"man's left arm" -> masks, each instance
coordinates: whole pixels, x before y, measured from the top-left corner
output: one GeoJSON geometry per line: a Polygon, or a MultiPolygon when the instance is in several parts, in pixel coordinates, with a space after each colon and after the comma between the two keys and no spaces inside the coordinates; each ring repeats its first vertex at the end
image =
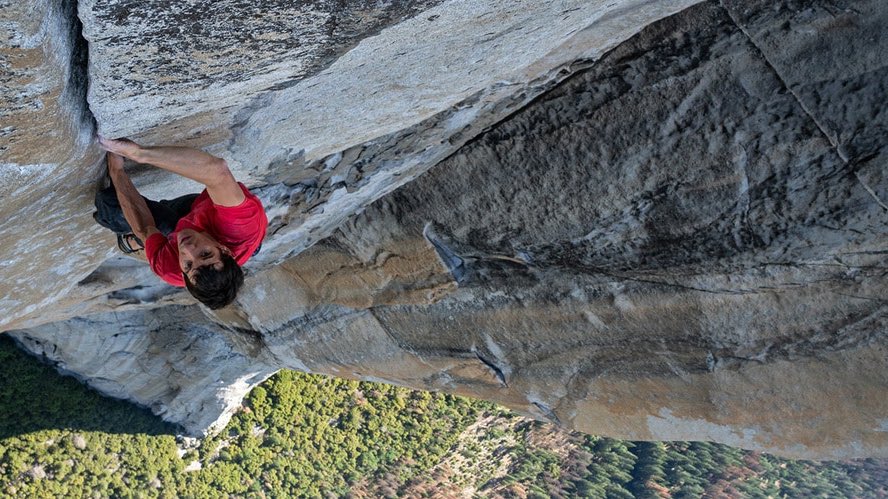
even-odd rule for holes
{"type": "Polygon", "coordinates": [[[144,244],[151,235],[160,231],[156,228],[156,223],[144,199],[136,189],[123,167],[124,161],[122,157],[113,153],[108,153],[107,157],[108,165],[108,171],[115,189],[124,217],[129,224],[133,232],[144,244]]]}

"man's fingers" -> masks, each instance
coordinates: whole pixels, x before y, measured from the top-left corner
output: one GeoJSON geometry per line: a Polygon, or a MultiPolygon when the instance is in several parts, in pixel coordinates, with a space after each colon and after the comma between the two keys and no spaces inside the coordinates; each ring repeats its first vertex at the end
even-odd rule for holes
{"type": "Polygon", "coordinates": [[[110,139],[100,136],[99,135],[98,140],[100,147],[109,152],[118,154],[129,157],[133,153],[138,150],[139,146],[134,142],[127,139],[110,139]]]}
{"type": "Polygon", "coordinates": [[[109,139],[99,135],[98,140],[100,147],[107,151],[113,151],[115,148],[115,140],[109,139]]]}
{"type": "Polygon", "coordinates": [[[121,150],[126,145],[121,143],[121,142],[117,140],[101,138],[99,141],[100,146],[107,151],[112,152],[117,152],[121,150]]]}

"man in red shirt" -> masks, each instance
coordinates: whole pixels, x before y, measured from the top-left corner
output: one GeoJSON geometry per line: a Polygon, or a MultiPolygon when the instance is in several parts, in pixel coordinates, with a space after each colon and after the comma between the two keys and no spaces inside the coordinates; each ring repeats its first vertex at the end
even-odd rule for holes
{"type": "Polygon", "coordinates": [[[130,251],[132,242],[144,243],[145,254],[153,271],[165,281],[175,286],[184,286],[200,301],[212,309],[222,308],[232,302],[243,282],[242,265],[258,250],[266,233],[267,219],[260,201],[242,184],[236,181],[224,160],[196,149],[181,147],[144,147],[128,140],[112,140],[99,138],[100,145],[108,152],[108,170],[112,185],[96,195],[96,219],[98,223],[116,232],[121,250],[130,251]],[[172,200],[152,201],[140,195],[123,168],[124,158],[164,169],[204,184],[206,188],[201,192],[172,200]]]}

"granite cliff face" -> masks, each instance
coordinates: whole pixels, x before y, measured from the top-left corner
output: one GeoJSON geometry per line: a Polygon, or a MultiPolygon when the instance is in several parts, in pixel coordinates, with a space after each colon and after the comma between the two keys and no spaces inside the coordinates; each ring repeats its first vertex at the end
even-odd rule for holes
{"type": "MultiPolygon", "coordinates": [[[[105,393],[141,403],[194,435],[220,428],[249,389],[282,367],[451,392],[498,401],[523,413],[595,434],[634,439],[710,440],[799,458],[888,457],[888,313],[886,134],[888,130],[888,8],[878,1],[462,2],[303,2],[91,2],[40,3],[4,10],[3,177],[1,327],[23,346],[105,393]],[[189,144],[222,156],[267,205],[271,227],[261,253],[248,264],[247,286],[235,305],[216,313],[199,308],[187,294],[162,284],[142,263],[118,256],[111,237],[92,225],[90,201],[102,172],[102,156],[91,140],[94,132],[147,142],[189,144]]],[[[146,167],[134,167],[137,185],[152,197],[171,197],[196,187],[146,167]]]]}

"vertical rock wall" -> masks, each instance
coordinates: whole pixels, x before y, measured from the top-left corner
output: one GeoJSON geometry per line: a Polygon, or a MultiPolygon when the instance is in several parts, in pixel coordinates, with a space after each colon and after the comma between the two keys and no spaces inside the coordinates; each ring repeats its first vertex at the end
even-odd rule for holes
{"type": "MultiPolygon", "coordinates": [[[[309,50],[302,63],[284,67],[234,54],[232,67],[216,63],[224,54],[207,41],[225,39],[225,9],[213,13],[199,30],[163,30],[165,16],[181,7],[160,1],[126,19],[128,4],[80,4],[96,78],[91,96],[101,129],[155,141],[169,133],[227,156],[267,202],[273,227],[236,306],[206,315],[166,288],[141,283],[148,277],[129,262],[108,261],[67,291],[57,305],[37,313],[10,306],[6,324],[21,344],[107,393],[136,400],[196,434],[223,423],[249,387],[282,367],[482,397],[582,431],[623,438],[709,440],[801,458],[886,456],[888,315],[885,256],[888,184],[885,175],[887,9],[877,1],[704,2],[653,24],[691,2],[578,3],[570,7],[512,2],[423,4],[406,12],[385,4],[365,22],[339,21],[323,2],[290,9],[293,33],[305,33],[305,48],[276,37],[244,40],[278,58],[309,50]],[[135,33],[147,33],[143,46],[159,48],[138,61],[124,59],[135,33]],[[219,83],[186,77],[194,54],[203,55],[201,72],[228,75],[219,83]],[[163,49],[168,38],[190,48],[172,59],[163,49]],[[316,15],[334,29],[321,33],[302,21],[316,15]],[[119,119],[134,109],[141,110],[139,126],[119,119]],[[519,61],[494,55],[505,49],[519,61]],[[163,104],[143,110],[142,100],[163,104]]],[[[149,174],[139,180],[148,191],[186,188],[149,174]]],[[[253,13],[261,29],[232,33],[282,34],[261,10],[253,13]]]]}
{"type": "MultiPolygon", "coordinates": [[[[158,0],[153,2],[38,2],[4,10],[4,26],[10,33],[4,52],[10,59],[9,100],[4,123],[4,224],[0,226],[3,280],[8,283],[0,304],[0,328],[8,329],[61,320],[89,310],[80,303],[96,304],[96,311],[130,303],[110,295],[148,283],[107,281],[125,264],[113,260],[113,239],[93,224],[91,198],[103,175],[102,154],[91,142],[95,128],[109,136],[128,135],[147,144],[172,143],[201,147],[226,158],[238,177],[261,194],[269,210],[273,234],[253,268],[275,264],[326,237],[349,216],[427,170],[485,128],[518,108],[565,76],[565,68],[578,58],[595,57],[650,23],[692,4],[693,0],[601,2],[572,2],[556,5],[522,1],[448,2],[358,2],[343,10],[335,3],[233,2],[193,5],[158,0]],[[37,232],[29,225],[33,219],[43,223],[37,232]],[[88,106],[84,97],[89,82],[88,106]]],[[[190,181],[151,168],[130,166],[136,184],[149,198],[168,198],[201,188],[190,181]]],[[[158,289],[154,296],[142,288],[138,303],[151,308],[171,293],[158,289]]]]}
{"type": "Polygon", "coordinates": [[[111,254],[109,240],[100,236],[89,216],[89,208],[98,177],[99,153],[89,148],[94,126],[84,98],[86,92],[85,53],[79,37],[80,27],[73,2],[35,1],[5,5],[0,22],[4,42],[0,54],[4,69],[0,102],[2,121],[0,128],[0,196],[3,216],[0,222],[0,275],[3,283],[0,289],[0,330],[12,327],[19,318],[41,314],[111,254]]]}
{"type": "Polygon", "coordinates": [[[185,427],[210,432],[220,431],[224,427],[250,389],[273,374],[278,368],[265,362],[260,339],[254,335],[223,328],[208,323],[197,307],[170,306],[155,311],[148,316],[139,311],[98,314],[33,328],[25,334],[13,333],[13,337],[27,350],[55,363],[61,372],[75,376],[106,395],[126,399],[150,409],[164,419],[178,423],[185,427]]]}
{"type": "MultiPolygon", "coordinates": [[[[817,83],[821,96],[807,103],[804,90],[784,79],[782,65],[760,49],[736,10],[709,2],[657,23],[475,140],[421,178],[368,208],[315,250],[289,261],[290,274],[259,278],[241,303],[252,327],[261,331],[268,347],[287,367],[448,391],[495,400],[531,415],[597,434],[636,439],[703,439],[800,457],[885,455],[885,357],[888,338],[885,253],[888,213],[881,201],[884,141],[859,142],[853,153],[829,136],[872,137],[885,125],[884,114],[870,103],[885,96],[884,87],[874,83],[866,91],[840,81],[881,70],[881,46],[864,37],[846,75],[817,83]],[[365,305],[295,296],[282,289],[310,290],[303,273],[370,272],[391,258],[421,259],[401,250],[424,238],[457,283],[456,291],[428,302],[379,303],[384,286],[369,291],[365,305]],[[829,104],[842,101],[844,117],[827,132],[816,116],[829,114],[829,104]],[[298,304],[288,317],[276,300],[298,304]],[[323,254],[341,252],[339,265],[323,254]]],[[[827,9],[812,9],[802,16],[790,9],[770,12],[767,27],[785,50],[807,53],[806,43],[828,36],[841,40],[885,13],[882,7],[858,5],[840,30],[825,21],[836,14],[827,9]],[[793,34],[815,29],[818,36],[796,40],[793,34]]]]}

